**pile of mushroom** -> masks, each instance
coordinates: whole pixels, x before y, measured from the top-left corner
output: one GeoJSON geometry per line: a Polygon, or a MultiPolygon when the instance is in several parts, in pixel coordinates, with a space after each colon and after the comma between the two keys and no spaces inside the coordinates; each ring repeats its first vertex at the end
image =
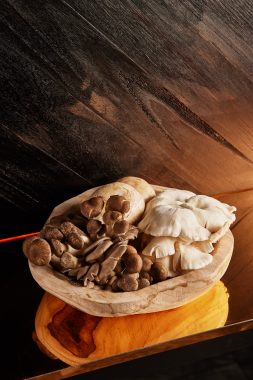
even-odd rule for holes
{"type": "Polygon", "coordinates": [[[145,240],[149,242],[142,251],[142,255],[152,258],[152,261],[164,268],[164,277],[174,277],[186,270],[200,269],[211,263],[213,258],[211,254],[214,249],[214,244],[224,236],[235,219],[234,212],[236,208],[223,203],[213,198],[203,195],[197,195],[192,192],[170,188],[162,192],[151,200],[147,205],[144,216],[138,225],[139,229],[145,233],[145,240]]]}
{"type": "Polygon", "coordinates": [[[24,253],[33,264],[50,266],[74,283],[80,284],[86,287],[103,289],[113,291],[134,291],[181,274],[185,271],[199,269],[211,263],[214,245],[227,231],[235,219],[235,207],[224,204],[210,197],[176,189],[167,189],[156,196],[152,186],[142,179],[134,177],[126,177],[118,181],[101,187],[83,195],[78,196],[78,206],[60,214],[54,214],[47,222],[38,236],[34,236],[26,239],[23,245],[24,253]]]}

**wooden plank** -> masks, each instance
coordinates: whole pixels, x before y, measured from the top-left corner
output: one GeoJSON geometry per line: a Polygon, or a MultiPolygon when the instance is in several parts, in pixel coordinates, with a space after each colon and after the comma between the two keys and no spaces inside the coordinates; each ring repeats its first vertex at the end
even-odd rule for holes
{"type": "MultiPolygon", "coordinates": [[[[252,33],[251,19],[253,7],[251,3],[240,0],[239,5],[229,6],[227,2],[211,1],[204,5],[200,2],[188,1],[181,4],[177,2],[135,1],[62,1],[54,2],[10,0],[1,3],[3,35],[0,47],[3,58],[1,76],[1,102],[4,110],[3,123],[20,141],[19,168],[26,165],[22,161],[27,145],[53,160],[55,166],[71,171],[92,186],[108,182],[124,175],[138,175],[152,183],[189,189],[210,194],[219,192],[253,187],[252,164],[252,108],[250,102],[253,92],[251,75],[252,69],[252,49],[249,45],[252,33]]],[[[27,194],[32,197],[34,189],[41,186],[40,178],[36,183],[23,174],[24,186],[30,188],[27,194]]],[[[66,193],[63,187],[70,185],[63,175],[58,195],[62,200],[66,193]]],[[[47,181],[50,195],[55,192],[55,181],[50,182],[48,175],[47,181]]],[[[41,206],[43,198],[42,192],[36,197],[41,206]]],[[[17,192],[16,203],[20,205],[22,201],[17,192]]],[[[29,165],[35,170],[36,160],[29,165]]],[[[13,155],[7,164],[12,167],[13,155]]],[[[17,175],[14,170],[9,176],[9,184],[11,176],[17,175]]]]}

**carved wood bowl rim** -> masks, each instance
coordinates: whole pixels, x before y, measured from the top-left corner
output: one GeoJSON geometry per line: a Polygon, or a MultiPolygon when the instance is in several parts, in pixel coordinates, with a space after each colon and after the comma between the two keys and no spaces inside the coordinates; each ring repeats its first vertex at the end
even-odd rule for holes
{"type": "MultiPolygon", "coordinates": [[[[152,285],[146,288],[131,292],[124,292],[118,293],[97,289],[90,289],[77,285],[73,283],[63,275],[55,271],[49,266],[37,266],[29,262],[29,268],[34,279],[43,289],[64,301],[74,307],[90,314],[100,316],[118,316],[153,312],[171,309],[181,306],[196,299],[207,291],[218,281],[219,281],[226,271],[232,256],[234,239],[230,229],[215,246],[213,253],[212,251],[213,258],[212,262],[204,268],[196,270],[191,270],[184,274],[152,285]]],[[[157,194],[167,188],[153,185],[157,194]]],[[[69,203],[73,205],[76,201],[80,201],[80,195],[71,199],[69,203]]],[[[50,217],[56,214],[58,205],[53,211],[50,217]]]]}

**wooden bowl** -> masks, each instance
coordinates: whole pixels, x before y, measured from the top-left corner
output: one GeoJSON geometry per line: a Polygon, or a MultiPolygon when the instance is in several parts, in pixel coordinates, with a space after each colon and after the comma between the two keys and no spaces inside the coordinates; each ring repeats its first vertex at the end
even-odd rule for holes
{"type": "MultiPolygon", "coordinates": [[[[172,309],[183,305],[197,298],[208,290],[221,279],[227,269],[233,252],[234,240],[230,229],[221,240],[216,244],[213,253],[213,261],[203,269],[193,270],[183,275],[158,283],[137,291],[131,292],[114,293],[109,291],[85,288],[71,283],[66,277],[55,271],[51,267],[43,266],[37,266],[29,262],[30,271],[34,279],[43,289],[74,307],[91,315],[109,317],[155,312],[172,309]]],[[[56,207],[50,217],[66,211],[71,207],[73,210],[80,202],[86,192],[76,197],[71,199],[56,207]]],[[[153,186],[157,193],[161,192],[165,188],[158,186],[153,186]]]]}

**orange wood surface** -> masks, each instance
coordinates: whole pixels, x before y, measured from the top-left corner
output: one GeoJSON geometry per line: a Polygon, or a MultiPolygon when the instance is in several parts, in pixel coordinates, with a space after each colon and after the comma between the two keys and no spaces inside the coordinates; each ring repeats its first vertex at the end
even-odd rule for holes
{"type": "Polygon", "coordinates": [[[228,315],[228,293],[221,280],[210,290],[196,300],[182,307],[172,310],[154,313],[112,318],[105,318],[91,316],[75,309],[50,294],[45,293],[37,312],[35,325],[38,338],[43,345],[58,358],[71,365],[97,360],[144,347],[213,329],[224,326],[228,315]]]}

